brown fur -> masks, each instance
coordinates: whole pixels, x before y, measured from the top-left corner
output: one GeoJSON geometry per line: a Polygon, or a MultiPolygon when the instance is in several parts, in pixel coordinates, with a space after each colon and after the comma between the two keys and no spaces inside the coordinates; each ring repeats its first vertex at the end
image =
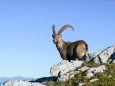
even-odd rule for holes
{"type": "Polygon", "coordinates": [[[66,42],[62,40],[61,36],[57,34],[53,34],[52,37],[53,35],[53,42],[55,43],[58,50],[62,59],[65,60],[72,61],[70,60],[75,60],[77,57],[80,61],[81,60],[85,53],[86,55],[88,51],[88,46],[86,42],[82,40],[81,40],[74,42],[66,42]]]}

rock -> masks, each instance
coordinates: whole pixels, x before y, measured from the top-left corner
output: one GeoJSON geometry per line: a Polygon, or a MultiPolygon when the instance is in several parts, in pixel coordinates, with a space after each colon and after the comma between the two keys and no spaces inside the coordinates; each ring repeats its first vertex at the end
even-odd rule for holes
{"type": "Polygon", "coordinates": [[[95,63],[98,63],[101,64],[101,63],[107,63],[108,61],[111,62],[111,63],[114,62],[115,59],[115,54],[114,54],[115,53],[115,44],[103,50],[100,50],[100,51],[94,52],[95,53],[89,54],[89,56],[87,58],[89,58],[88,61],[92,62],[91,61],[95,61],[95,63]],[[110,58],[111,60],[109,60],[110,58]],[[114,55],[113,54],[114,54],[114,55]],[[113,55],[113,56],[112,56],[113,55]]]}
{"type": "Polygon", "coordinates": [[[51,75],[55,76],[62,75],[63,75],[71,71],[76,69],[76,68],[81,66],[83,62],[84,61],[79,61],[79,60],[68,62],[70,61],[64,60],[62,61],[56,65],[55,65],[52,67],[51,67],[50,71],[51,75]]]}
{"type": "Polygon", "coordinates": [[[102,66],[90,68],[87,70],[87,74],[86,77],[90,78],[91,77],[95,75],[95,74],[99,72],[103,72],[108,69],[106,67],[105,65],[100,65],[102,66]]]}
{"type": "Polygon", "coordinates": [[[67,81],[72,78],[77,74],[81,72],[73,70],[65,74],[61,75],[58,76],[57,81],[67,81]]]}
{"type": "Polygon", "coordinates": [[[72,78],[77,74],[81,73],[85,71],[87,71],[86,77],[90,78],[91,77],[95,75],[96,73],[100,72],[104,72],[106,70],[106,66],[104,65],[102,65],[98,67],[94,67],[90,68],[86,66],[82,67],[77,70],[75,69],[82,65],[83,62],[81,61],[77,61],[79,60],[70,62],[63,60],[65,61],[61,61],[63,62],[56,64],[58,65],[54,65],[51,69],[51,74],[55,76],[57,76],[57,81],[67,81],[72,78]]]}
{"type": "Polygon", "coordinates": [[[86,77],[90,78],[91,77],[95,75],[95,74],[99,72],[103,72],[108,69],[106,67],[105,65],[102,65],[98,67],[92,67],[92,68],[85,66],[78,69],[78,71],[81,71],[81,73],[86,71],[87,72],[86,77]]]}
{"type": "Polygon", "coordinates": [[[97,67],[93,67],[91,68],[86,66],[82,67],[77,70],[72,70],[64,74],[63,75],[59,73],[59,75],[57,77],[57,81],[67,81],[72,78],[76,75],[81,73],[86,72],[86,77],[89,78],[93,77],[96,73],[101,72],[103,72],[108,69],[106,67],[105,65],[102,65],[97,67]]]}
{"type": "Polygon", "coordinates": [[[50,72],[52,75],[58,77],[57,80],[58,81],[66,81],[74,77],[75,75],[75,74],[79,73],[79,71],[75,71],[76,68],[81,66],[83,62],[84,61],[77,61],[79,60],[69,62],[66,60],[64,60],[62,61],[56,65],[55,64],[52,68],[51,66],[50,72]]]}
{"type": "Polygon", "coordinates": [[[98,80],[99,79],[93,79],[88,82],[94,82],[98,80]]]}
{"type": "Polygon", "coordinates": [[[79,70],[79,71],[83,72],[89,69],[89,67],[85,66],[83,67],[77,70],[79,70]]]}
{"type": "Polygon", "coordinates": [[[107,61],[110,63],[115,63],[115,51],[111,56],[111,58],[107,61]]]}
{"type": "Polygon", "coordinates": [[[108,78],[111,78],[112,76],[113,75],[109,75],[108,78]]]}
{"type": "Polygon", "coordinates": [[[82,86],[86,83],[81,82],[76,86],[82,86]]]}
{"type": "Polygon", "coordinates": [[[10,80],[6,82],[2,85],[0,86],[47,86],[40,83],[32,83],[27,81],[17,80],[10,80]]]}

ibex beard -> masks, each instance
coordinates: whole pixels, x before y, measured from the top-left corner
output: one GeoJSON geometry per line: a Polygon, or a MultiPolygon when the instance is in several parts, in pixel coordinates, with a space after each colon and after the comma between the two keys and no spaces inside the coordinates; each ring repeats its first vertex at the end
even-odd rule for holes
{"type": "Polygon", "coordinates": [[[72,60],[76,60],[77,59],[82,60],[82,57],[88,53],[88,46],[86,42],[82,40],[80,40],[73,42],[66,42],[62,39],[61,34],[64,30],[68,28],[72,28],[74,31],[74,28],[70,25],[66,25],[61,28],[57,34],[55,30],[55,25],[52,26],[53,33],[52,38],[53,36],[53,41],[57,48],[59,52],[62,59],[65,60],[71,61],[72,60]]]}

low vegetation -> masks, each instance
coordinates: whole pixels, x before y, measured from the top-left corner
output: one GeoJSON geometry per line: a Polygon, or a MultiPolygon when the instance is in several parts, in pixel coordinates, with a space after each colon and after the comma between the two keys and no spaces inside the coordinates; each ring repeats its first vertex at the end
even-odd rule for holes
{"type": "MultiPolygon", "coordinates": [[[[115,63],[109,64],[111,63],[97,64],[93,62],[84,62],[82,66],[83,68],[83,66],[92,67],[97,67],[101,65],[106,65],[107,69],[106,71],[102,73],[100,72],[96,74],[94,74],[96,75],[90,78],[85,77],[86,73],[87,72],[85,72],[78,74],[73,78],[68,81],[64,82],[56,82],[52,81],[48,82],[47,83],[48,86],[75,86],[79,83],[82,82],[86,83],[82,86],[115,86],[115,63]],[[88,82],[93,79],[99,79],[97,81],[93,82],[88,82]]],[[[76,69],[77,70],[80,68],[76,69]]]]}

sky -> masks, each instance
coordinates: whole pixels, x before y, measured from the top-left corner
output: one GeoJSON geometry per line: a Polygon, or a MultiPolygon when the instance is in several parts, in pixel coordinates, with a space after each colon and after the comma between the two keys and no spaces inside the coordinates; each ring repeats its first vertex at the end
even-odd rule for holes
{"type": "Polygon", "coordinates": [[[62,37],[64,41],[71,41],[84,40],[88,43],[89,49],[89,53],[90,53],[103,49],[112,45],[115,43],[115,0],[0,0],[0,77],[10,77],[19,76],[37,78],[51,76],[50,73],[50,68],[54,65],[58,63],[62,60],[57,49],[56,48],[55,44],[53,44],[52,33],[52,25],[55,24],[56,28],[56,32],[58,32],[61,27],[67,24],[71,24],[74,28],[74,32],[70,29],[65,30],[62,34],[62,37]]]}

